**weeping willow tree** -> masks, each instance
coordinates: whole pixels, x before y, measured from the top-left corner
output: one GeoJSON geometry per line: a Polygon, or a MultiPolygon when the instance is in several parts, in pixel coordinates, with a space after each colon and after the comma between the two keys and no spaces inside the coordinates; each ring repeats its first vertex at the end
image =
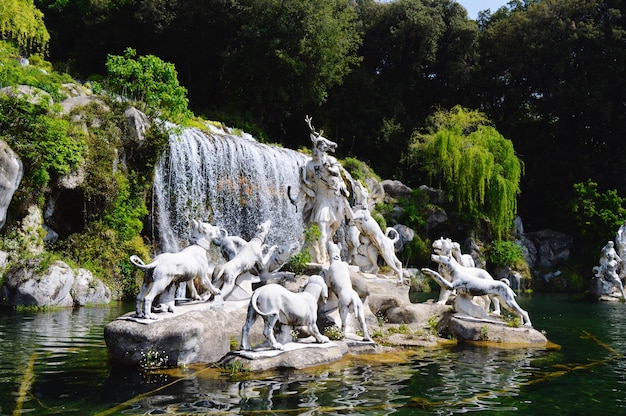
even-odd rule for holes
{"type": "Polygon", "coordinates": [[[25,54],[44,52],[50,39],[50,36],[45,26],[43,19],[44,15],[34,4],[33,0],[0,0],[0,39],[14,42],[21,52],[25,54]]]}
{"type": "Polygon", "coordinates": [[[409,150],[410,157],[413,161],[417,161],[430,177],[431,183],[445,190],[449,200],[459,212],[465,212],[475,217],[486,216],[492,225],[494,234],[499,240],[510,228],[517,210],[517,197],[520,192],[519,186],[523,165],[516,155],[511,141],[506,139],[492,127],[484,114],[474,110],[469,110],[457,106],[449,111],[438,111],[430,118],[426,132],[414,134],[409,150]]]}

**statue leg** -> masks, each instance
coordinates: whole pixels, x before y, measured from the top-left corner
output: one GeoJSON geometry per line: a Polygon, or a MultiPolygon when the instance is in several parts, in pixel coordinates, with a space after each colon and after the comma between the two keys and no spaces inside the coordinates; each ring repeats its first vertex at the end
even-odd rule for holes
{"type": "Polygon", "coordinates": [[[265,323],[264,332],[265,337],[269,340],[271,348],[278,350],[283,350],[283,345],[278,342],[275,337],[274,332],[274,328],[279,318],[278,314],[273,314],[266,317],[265,323]]]}

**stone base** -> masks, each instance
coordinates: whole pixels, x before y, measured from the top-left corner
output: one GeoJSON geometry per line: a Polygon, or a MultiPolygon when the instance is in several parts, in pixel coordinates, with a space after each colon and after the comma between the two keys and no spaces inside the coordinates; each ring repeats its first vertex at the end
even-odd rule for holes
{"type": "Polygon", "coordinates": [[[351,340],[335,341],[319,344],[312,337],[284,344],[284,350],[275,350],[267,348],[260,348],[250,351],[232,351],[219,361],[219,365],[227,366],[237,362],[241,364],[242,368],[248,371],[266,371],[276,369],[300,369],[333,362],[338,360],[348,353],[357,354],[370,354],[379,352],[377,345],[373,342],[368,342],[351,340]]]}
{"type": "Polygon", "coordinates": [[[542,348],[547,348],[553,346],[547,339],[544,334],[531,327],[510,327],[507,323],[496,318],[482,319],[450,313],[446,313],[439,323],[438,330],[441,332],[446,332],[452,337],[460,341],[468,341],[487,342],[491,345],[495,344],[504,347],[517,347],[522,346],[542,348]]]}

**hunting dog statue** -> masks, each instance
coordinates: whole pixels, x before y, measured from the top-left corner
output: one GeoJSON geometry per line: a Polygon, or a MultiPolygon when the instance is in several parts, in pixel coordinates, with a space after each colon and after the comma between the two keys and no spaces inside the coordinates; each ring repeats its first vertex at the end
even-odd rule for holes
{"type": "Polygon", "coordinates": [[[244,273],[249,272],[257,267],[261,270],[265,269],[273,254],[276,250],[278,246],[271,246],[264,255],[265,246],[264,242],[269,232],[272,223],[269,220],[257,226],[257,231],[254,237],[244,245],[234,258],[221,265],[216,266],[212,276],[213,284],[217,286],[223,281],[220,294],[216,295],[214,302],[226,297],[233,291],[237,277],[244,273]]]}
{"type": "MultiPolygon", "coordinates": [[[[461,265],[465,267],[475,269],[472,271],[477,277],[489,280],[493,280],[492,276],[482,269],[475,267],[475,262],[472,256],[468,254],[462,254],[459,243],[453,241],[449,238],[445,238],[441,237],[432,243],[433,250],[437,255],[446,256],[451,256],[461,265]]],[[[494,307],[494,314],[499,315],[501,311],[498,298],[494,296],[483,296],[483,307],[488,314],[492,302],[494,307]]],[[[437,303],[443,305],[447,303],[452,291],[441,285],[440,297],[437,303]]],[[[448,268],[440,263],[438,271],[444,278],[450,282],[452,281],[452,277],[449,272],[448,268]]]]}
{"type": "Polygon", "coordinates": [[[318,343],[327,343],[329,339],[321,334],[317,325],[318,301],[326,302],[328,295],[328,288],[322,277],[318,275],[311,275],[308,280],[303,292],[295,293],[278,284],[269,284],[256,289],[251,297],[247,312],[247,318],[242,330],[241,350],[250,350],[251,348],[248,338],[249,330],[260,315],[264,321],[264,334],[272,349],[283,350],[283,344],[279,343],[275,336],[275,325],[291,327],[306,326],[318,343]]]}
{"type": "MultiPolygon", "coordinates": [[[[188,282],[196,278],[201,279],[202,285],[206,287],[214,294],[218,294],[219,290],[212,283],[208,275],[211,269],[208,261],[207,254],[212,241],[219,232],[218,228],[210,224],[193,220],[192,244],[177,253],[164,253],[157,255],[151,263],[146,264],[136,255],[130,256],[130,261],[136,267],[144,271],[144,280],[136,301],[136,316],[140,318],[153,319],[158,319],[152,312],[152,304],[154,299],[172,285],[181,282],[188,282]]],[[[167,307],[170,312],[174,312],[174,306],[171,302],[167,307]]],[[[199,297],[196,292],[195,297],[199,297]]]]}
{"type": "Polygon", "coordinates": [[[337,296],[339,313],[341,320],[341,331],[342,337],[345,337],[346,328],[349,312],[353,311],[360,324],[364,341],[372,341],[367,328],[364,311],[364,306],[357,292],[353,289],[350,274],[349,264],[341,260],[339,246],[332,242],[328,242],[328,250],[330,258],[330,266],[324,272],[329,290],[333,292],[337,296]]]}
{"type": "Polygon", "coordinates": [[[476,296],[492,295],[497,297],[505,308],[518,316],[521,324],[528,326],[532,326],[528,313],[519,306],[515,299],[516,295],[508,285],[501,281],[478,277],[474,270],[480,270],[488,274],[485,270],[474,268],[469,268],[462,266],[450,255],[447,256],[432,254],[432,260],[446,267],[452,277],[451,283],[437,272],[427,268],[421,268],[422,272],[432,277],[449,290],[456,290],[459,295],[469,298],[476,296]]]}

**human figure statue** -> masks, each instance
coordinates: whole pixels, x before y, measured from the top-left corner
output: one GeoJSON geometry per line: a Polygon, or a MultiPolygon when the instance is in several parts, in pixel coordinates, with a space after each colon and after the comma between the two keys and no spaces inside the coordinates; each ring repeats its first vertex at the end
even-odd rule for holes
{"type": "Polygon", "coordinates": [[[329,260],[327,249],[327,243],[332,240],[336,232],[344,220],[351,217],[351,212],[348,200],[349,191],[343,177],[349,177],[349,175],[335,158],[327,154],[335,151],[337,144],[322,136],[324,131],[316,132],[312,124],[312,120],[308,115],[305,119],[311,131],[310,137],[312,142],[312,158],[301,168],[300,187],[300,192],[295,198],[291,196],[290,189],[288,189],[288,196],[294,205],[304,198],[303,216],[306,224],[314,224],[319,227],[320,237],[313,247],[313,260],[321,264],[326,264],[329,260]]]}
{"type": "Polygon", "coordinates": [[[626,299],[626,294],[621,280],[618,274],[618,270],[622,262],[622,260],[615,249],[613,241],[608,241],[606,245],[602,248],[600,257],[599,266],[594,267],[595,277],[598,278],[603,278],[613,284],[620,292],[623,298],[626,299]]]}
{"type": "MultiPolygon", "coordinates": [[[[616,234],[615,241],[615,247],[617,254],[620,259],[626,259],[626,222],[621,225],[616,234]]],[[[621,261],[618,268],[618,274],[622,279],[626,277],[626,264],[622,261],[621,261]]]]}

